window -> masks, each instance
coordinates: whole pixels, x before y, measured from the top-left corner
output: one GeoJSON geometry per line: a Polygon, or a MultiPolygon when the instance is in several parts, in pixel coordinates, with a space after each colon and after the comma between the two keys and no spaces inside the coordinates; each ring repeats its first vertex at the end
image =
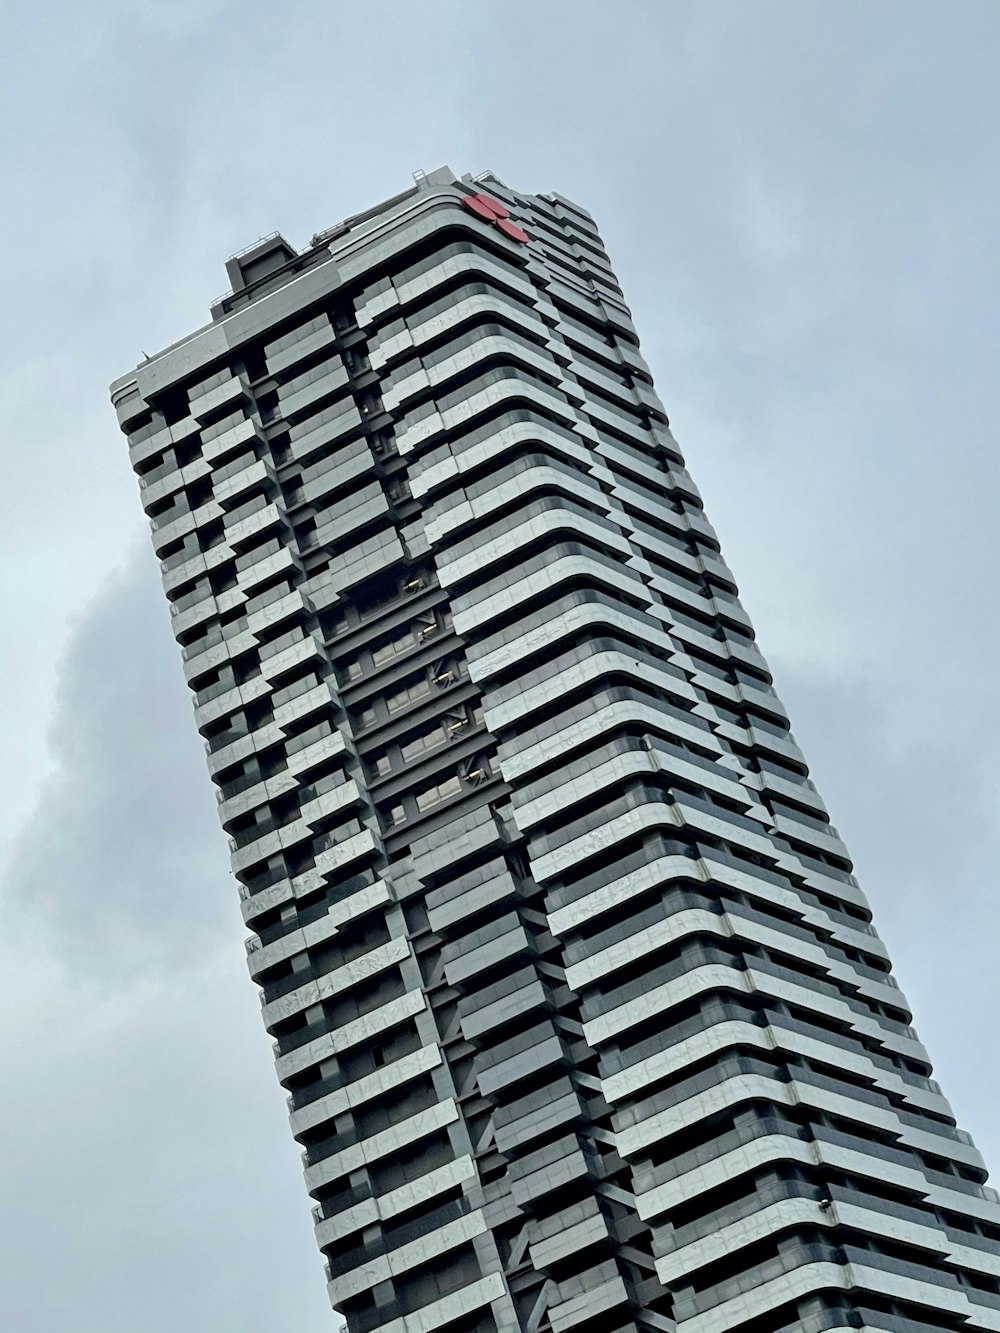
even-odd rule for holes
{"type": "Polygon", "coordinates": [[[378,580],[357,598],[357,610],[361,618],[366,618],[394,600],[398,595],[398,584],[394,578],[386,577],[378,580]]]}
{"type": "Polygon", "coordinates": [[[374,648],[372,654],[373,662],[376,668],[413,647],[412,631],[408,629],[402,633],[389,640],[385,641],[374,648]]]}
{"type": "Polygon", "coordinates": [[[267,356],[272,356],[291,347],[311,334],[330,327],[330,321],[328,315],[322,313],[289,331],[265,346],[264,351],[267,356]]]}
{"type": "Polygon", "coordinates": [[[269,494],[265,492],[258,492],[238,506],[228,511],[226,516],[228,525],[231,527],[267,507],[272,502],[269,494]]]}
{"type": "MultiPolygon", "coordinates": [[[[416,645],[426,641],[442,631],[451,627],[451,613],[446,607],[438,611],[430,611],[419,616],[412,625],[376,646],[372,651],[373,663],[376,668],[407,652],[416,645]]],[[[419,591],[424,584],[418,579],[409,581],[406,586],[406,591],[419,591]]]]}
{"type": "Polygon", "coordinates": [[[309,672],[284,687],[275,691],[272,696],[272,706],[276,708],[289,702],[315,688],[320,682],[318,675],[314,672],[309,672]]]}
{"type": "Polygon", "coordinates": [[[285,381],[282,386],[282,393],[287,395],[296,392],[313,384],[326,380],[330,381],[331,388],[341,387],[346,381],[346,376],[336,373],[343,370],[342,360],[335,354],[330,354],[317,365],[285,381]]]}
{"type": "Polygon", "coordinates": [[[408,763],[430,750],[435,749],[443,743],[445,735],[440,726],[436,724],[434,727],[414,737],[401,747],[400,753],[404,762],[408,763]]]}
{"type": "Polygon", "coordinates": [[[201,436],[203,443],[207,443],[244,422],[246,418],[242,411],[233,411],[202,429],[201,436]]]}
{"type": "Polygon", "coordinates": [[[251,448],[238,454],[228,462],[213,471],[213,481],[217,483],[221,481],[237,475],[258,460],[255,450],[251,448]]]}
{"type": "Polygon", "coordinates": [[[425,789],[416,795],[416,804],[419,811],[424,812],[445,800],[459,793],[462,789],[462,783],[457,775],[452,774],[431,787],[425,789]]]}
{"type": "Polygon", "coordinates": [[[190,396],[200,396],[215,388],[227,383],[233,376],[231,371],[228,367],[224,367],[188,388],[190,396]]]}
{"type": "Polygon", "coordinates": [[[261,644],[259,654],[262,661],[300,643],[308,641],[308,632],[301,626],[297,626],[272,640],[261,644]]]}
{"type": "Polygon", "coordinates": [[[329,720],[324,720],[293,736],[287,741],[286,750],[289,755],[296,753],[315,742],[333,734],[333,727],[329,720]]]}
{"type": "MultiPolygon", "coordinates": [[[[294,590],[294,586],[289,579],[285,578],[266,589],[262,592],[248,599],[246,606],[247,615],[257,612],[289,595],[294,590]]],[[[237,582],[234,577],[233,586],[237,582]]]]}
{"type": "Polygon", "coordinates": [[[406,707],[410,704],[428,696],[431,690],[430,682],[423,676],[413,678],[393,694],[387,697],[386,704],[389,714],[397,712],[406,707]]]}
{"type": "Polygon", "coordinates": [[[264,559],[277,554],[283,550],[283,543],[276,537],[268,537],[263,542],[248,549],[236,557],[235,566],[237,571],[242,571],[251,567],[258,562],[264,559]]]}
{"type": "Polygon", "coordinates": [[[369,704],[352,715],[355,726],[359,729],[363,729],[372,726],[376,722],[377,714],[374,704],[369,704]]]}

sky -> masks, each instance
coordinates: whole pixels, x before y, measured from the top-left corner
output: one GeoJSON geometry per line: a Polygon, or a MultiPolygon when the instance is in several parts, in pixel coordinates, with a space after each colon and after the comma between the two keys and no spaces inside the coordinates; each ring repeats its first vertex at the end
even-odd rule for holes
{"type": "Polygon", "coordinates": [[[0,616],[0,722],[5,736],[0,825],[0,1327],[38,1333],[330,1333],[334,1328],[294,1143],[243,956],[237,898],[127,453],[106,396],[109,380],[206,321],[229,254],[277,228],[294,243],[407,187],[415,170],[494,171],[520,190],[564,193],[594,213],[620,277],[654,375],[822,794],[847,842],[946,1092],[989,1162],[1000,1168],[998,1040],[1000,819],[997,578],[1000,485],[993,383],[998,359],[1000,8],[995,1],[847,0],[370,0],[354,3],[109,0],[29,6],[2,0],[4,186],[0,279],[0,616]]]}

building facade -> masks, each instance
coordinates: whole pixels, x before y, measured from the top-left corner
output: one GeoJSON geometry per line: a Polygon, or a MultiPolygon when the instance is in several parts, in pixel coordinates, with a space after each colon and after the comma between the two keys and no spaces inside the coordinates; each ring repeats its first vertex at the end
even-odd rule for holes
{"type": "Polygon", "coordinates": [[[250,963],[304,1166],[332,1302],[352,1333],[668,1333],[1000,1329],[1000,1207],[969,1137],[955,1127],[838,836],[813,785],[642,356],[634,328],[590,215],[560,196],[521,195],[492,176],[458,179],[443,168],[393,200],[317,236],[301,253],[275,234],[228,262],[233,291],[214,305],[212,323],[115,383],[112,393],[140,486],[242,896],[250,963]]]}

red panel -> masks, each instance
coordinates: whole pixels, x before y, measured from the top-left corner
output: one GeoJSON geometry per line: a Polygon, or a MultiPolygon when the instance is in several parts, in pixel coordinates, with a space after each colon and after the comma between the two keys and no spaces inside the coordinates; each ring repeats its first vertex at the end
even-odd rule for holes
{"type": "Polygon", "coordinates": [[[501,202],[491,196],[485,195],[479,195],[478,198],[488,205],[491,210],[494,217],[498,219],[510,217],[509,211],[501,202]]]}
{"type": "Polygon", "coordinates": [[[496,216],[490,206],[490,202],[480,195],[474,196],[463,196],[462,203],[471,211],[483,219],[491,222],[496,220],[496,216]]]}
{"type": "Polygon", "coordinates": [[[520,243],[526,243],[530,240],[528,234],[513,222],[506,218],[496,218],[496,225],[502,232],[510,238],[520,243]]]}

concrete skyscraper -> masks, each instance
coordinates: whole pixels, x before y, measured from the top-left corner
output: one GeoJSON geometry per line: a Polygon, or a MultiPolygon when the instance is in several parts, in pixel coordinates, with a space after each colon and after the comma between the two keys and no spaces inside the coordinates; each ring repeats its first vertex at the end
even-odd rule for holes
{"type": "Polygon", "coordinates": [[[937,1084],[840,839],[816,793],[639,349],[636,334],[590,215],[560,196],[521,195],[491,175],[459,179],[441,169],[392,200],[316,236],[301,253],[274,234],[227,263],[233,290],[212,307],[212,323],[115,382],[112,394],[139,481],[251,934],[247,952],[299,1144],[332,1299],[353,1333],[670,1333],[1000,1330],[1000,1206],[937,1084]]]}

